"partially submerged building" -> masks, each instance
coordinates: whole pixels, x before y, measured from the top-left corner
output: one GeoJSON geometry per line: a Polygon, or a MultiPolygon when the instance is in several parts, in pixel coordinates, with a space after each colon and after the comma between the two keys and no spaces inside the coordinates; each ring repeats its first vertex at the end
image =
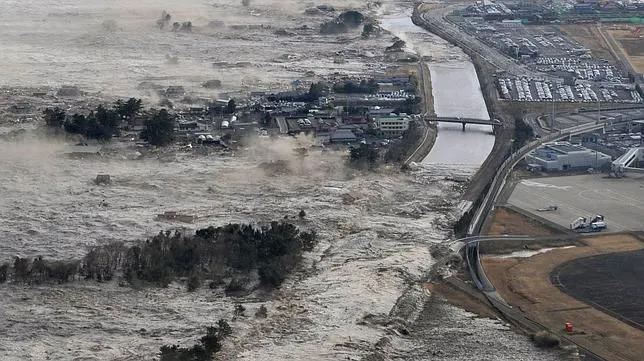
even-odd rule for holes
{"type": "Polygon", "coordinates": [[[606,166],[611,163],[611,156],[586,148],[579,145],[575,145],[568,142],[556,142],[546,144],[526,155],[526,162],[534,167],[538,165],[543,170],[547,172],[583,170],[590,168],[598,169],[606,166]]]}

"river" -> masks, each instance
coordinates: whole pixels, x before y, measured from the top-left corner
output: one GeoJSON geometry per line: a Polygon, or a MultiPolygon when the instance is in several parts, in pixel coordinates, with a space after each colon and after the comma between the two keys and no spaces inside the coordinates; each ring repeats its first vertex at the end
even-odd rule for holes
{"type": "MultiPolygon", "coordinates": [[[[453,117],[465,117],[481,119],[490,119],[474,67],[469,57],[456,47],[435,35],[413,24],[408,14],[409,10],[393,10],[387,15],[382,15],[381,26],[406,42],[409,50],[424,57],[429,57],[427,64],[430,70],[435,111],[438,116],[453,117]]],[[[436,141],[431,151],[421,163],[427,168],[441,172],[471,174],[477,170],[488,156],[494,144],[491,125],[466,125],[466,131],[462,131],[462,124],[439,123],[436,141]]]]}

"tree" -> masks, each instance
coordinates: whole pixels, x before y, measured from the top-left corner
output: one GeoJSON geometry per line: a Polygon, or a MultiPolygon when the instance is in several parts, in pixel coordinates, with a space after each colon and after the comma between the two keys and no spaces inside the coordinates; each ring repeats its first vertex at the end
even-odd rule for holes
{"type": "Polygon", "coordinates": [[[66,116],[65,111],[64,111],[57,107],[53,108],[55,109],[48,108],[44,110],[44,117],[46,125],[53,128],[60,128],[64,125],[66,116]]]}
{"type": "Polygon", "coordinates": [[[99,105],[94,114],[94,118],[96,122],[93,128],[94,132],[93,136],[89,136],[87,137],[98,139],[108,140],[114,135],[118,133],[118,129],[121,123],[121,119],[115,110],[108,109],[102,105],[99,105]]]}
{"type": "Polygon", "coordinates": [[[189,348],[182,348],[177,345],[169,346],[165,345],[161,347],[160,361],[212,361],[214,355],[222,349],[222,341],[233,331],[225,320],[220,319],[217,326],[212,326],[207,328],[206,335],[200,338],[199,343],[189,348]]]}
{"type": "Polygon", "coordinates": [[[244,316],[245,308],[242,304],[236,304],[234,310],[234,315],[237,316],[244,316]]]}
{"type": "Polygon", "coordinates": [[[359,147],[352,147],[350,150],[350,163],[354,165],[361,166],[367,166],[370,168],[374,168],[376,165],[379,158],[379,151],[376,146],[372,142],[372,144],[361,143],[359,147]]]}
{"type": "Polygon", "coordinates": [[[230,99],[227,104],[226,109],[226,113],[229,114],[233,114],[236,110],[236,104],[234,99],[230,99]]]}
{"type": "Polygon", "coordinates": [[[363,27],[363,30],[361,36],[364,39],[366,39],[370,37],[374,30],[374,25],[371,23],[365,23],[363,27]]]}
{"type": "Polygon", "coordinates": [[[262,124],[269,126],[272,124],[273,119],[270,112],[264,112],[262,116],[262,124]]]}
{"type": "Polygon", "coordinates": [[[8,263],[3,263],[5,264],[0,265],[0,283],[3,283],[7,281],[8,277],[8,273],[10,266],[8,263]]]}
{"type": "Polygon", "coordinates": [[[318,82],[316,83],[312,83],[309,89],[309,90],[308,94],[311,99],[312,100],[316,100],[321,97],[325,95],[328,91],[328,87],[323,83],[322,82],[318,82]]]}
{"type": "Polygon", "coordinates": [[[142,108],[142,99],[130,98],[125,102],[119,99],[115,104],[115,110],[119,117],[119,118],[128,120],[135,116],[142,108]]]}
{"type": "Polygon", "coordinates": [[[255,314],[255,317],[260,318],[266,318],[267,316],[267,310],[266,306],[262,304],[258,309],[255,314]]]}
{"type": "Polygon", "coordinates": [[[174,139],[174,132],[175,124],[174,120],[164,108],[158,111],[153,111],[153,115],[145,120],[145,128],[141,134],[141,138],[156,146],[163,146],[172,143],[174,139]]]}
{"type": "Polygon", "coordinates": [[[194,274],[188,278],[187,289],[190,293],[198,289],[201,285],[201,281],[200,277],[196,274],[194,274]]]}
{"type": "Polygon", "coordinates": [[[19,280],[24,282],[27,281],[31,271],[30,266],[30,260],[27,258],[21,258],[16,256],[14,263],[14,276],[16,280],[19,280]]]}
{"type": "Polygon", "coordinates": [[[306,214],[306,212],[302,209],[301,209],[298,215],[300,216],[298,217],[302,219],[305,218],[306,214]]]}

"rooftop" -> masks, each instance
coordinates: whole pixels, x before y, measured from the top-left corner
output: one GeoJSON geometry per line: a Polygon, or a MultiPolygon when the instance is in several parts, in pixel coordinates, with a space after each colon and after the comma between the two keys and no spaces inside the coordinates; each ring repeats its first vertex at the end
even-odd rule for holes
{"type": "Polygon", "coordinates": [[[546,144],[547,149],[548,148],[564,154],[574,152],[584,151],[588,151],[588,149],[578,145],[574,145],[566,142],[558,142],[560,143],[556,143],[546,144]]]}

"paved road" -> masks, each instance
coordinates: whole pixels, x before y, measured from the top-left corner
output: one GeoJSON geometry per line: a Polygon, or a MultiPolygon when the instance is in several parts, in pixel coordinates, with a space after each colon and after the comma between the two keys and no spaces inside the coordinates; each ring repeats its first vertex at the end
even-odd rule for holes
{"type": "MultiPolygon", "coordinates": [[[[598,111],[583,111],[576,114],[572,113],[559,114],[555,115],[554,129],[563,129],[586,123],[594,122],[598,120],[609,120],[608,118],[620,119],[620,117],[625,120],[639,120],[644,119],[644,106],[640,106],[627,109],[606,109],[598,111]]],[[[533,113],[524,115],[524,121],[534,129],[535,135],[544,136],[550,133],[550,130],[541,128],[537,120],[537,118],[543,114],[540,113],[533,113]]],[[[547,113],[546,117],[551,117],[551,115],[547,113]]]]}

